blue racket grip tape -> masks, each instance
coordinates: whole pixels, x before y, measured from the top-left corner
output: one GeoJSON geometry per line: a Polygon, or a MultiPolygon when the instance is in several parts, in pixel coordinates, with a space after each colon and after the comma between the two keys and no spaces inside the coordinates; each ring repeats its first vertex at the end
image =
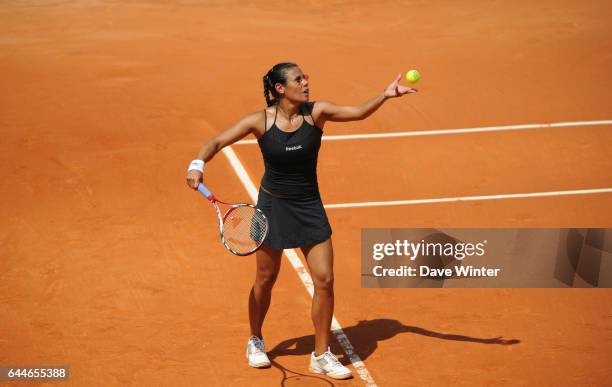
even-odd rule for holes
{"type": "Polygon", "coordinates": [[[212,196],[211,192],[201,183],[199,183],[197,188],[204,196],[208,198],[212,196]]]}

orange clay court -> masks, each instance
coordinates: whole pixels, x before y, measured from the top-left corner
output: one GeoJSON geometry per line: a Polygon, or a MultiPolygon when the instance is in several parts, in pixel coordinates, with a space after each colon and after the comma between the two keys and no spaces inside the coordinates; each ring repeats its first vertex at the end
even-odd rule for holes
{"type": "MultiPolygon", "coordinates": [[[[612,3],[606,1],[489,2],[365,1],[114,1],[8,0],[0,5],[1,148],[0,305],[0,365],[70,365],[69,386],[143,385],[274,386],[610,385],[612,381],[612,291],[608,289],[361,289],[360,284],[360,229],[370,227],[612,227],[612,3]],[[356,105],[380,92],[397,74],[414,67],[422,72],[418,93],[389,101],[367,121],[325,125],[325,136],[431,131],[516,125],[570,123],[565,126],[514,130],[323,141],[317,171],[325,204],[365,203],[363,207],[326,209],[334,232],[336,317],[368,374],[364,380],[351,365],[355,377],[345,382],[311,376],[307,367],[313,343],[309,293],[285,257],[263,332],[275,364],[267,370],[251,369],[243,358],[248,333],[247,298],[255,273],[253,257],[233,257],[219,241],[217,220],[209,203],[185,185],[185,169],[201,144],[249,112],[265,107],[261,78],[274,63],[294,61],[310,76],[311,99],[356,105]],[[425,202],[373,207],[370,202],[541,193],[547,196],[498,197],[493,200],[425,202]]],[[[225,153],[219,153],[206,169],[205,183],[221,198],[230,201],[251,201],[248,191],[225,153]]],[[[231,146],[256,188],[264,168],[258,146],[247,143],[231,146]]],[[[349,363],[335,339],[332,350],[349,363]]]]}

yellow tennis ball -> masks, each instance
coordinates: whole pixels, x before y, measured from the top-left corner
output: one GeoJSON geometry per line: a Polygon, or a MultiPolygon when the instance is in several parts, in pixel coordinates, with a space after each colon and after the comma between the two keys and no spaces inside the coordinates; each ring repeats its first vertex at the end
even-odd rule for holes
{"type": "Polygon", "coordinates": [[[411,83],[415,83],[420,79],[421,75],[419,71],[412,69],[408,71],[405,76],[406,80],[411,83]]]}

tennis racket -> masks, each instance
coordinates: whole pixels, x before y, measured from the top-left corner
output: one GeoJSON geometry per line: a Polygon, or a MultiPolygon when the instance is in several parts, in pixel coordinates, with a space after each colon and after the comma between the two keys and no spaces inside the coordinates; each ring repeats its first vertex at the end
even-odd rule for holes
{"type": "Polygon", "coordinates": [[[261,245],[267,236],[269,229],[269,225],[267,219],[261,210],[257,209],[254,205],[241,203],[237,204],[226,203],[215,198],[213,194],[200,182],[197,188],[199,192],[211,202],[215,209],[219,220],[220,234],[221,240],[224,246],[232,253],[239,256],[244,256],[254,253],[261,245]],[[222,216],[220,205],[221,204],[229,207],[222,216]]]}

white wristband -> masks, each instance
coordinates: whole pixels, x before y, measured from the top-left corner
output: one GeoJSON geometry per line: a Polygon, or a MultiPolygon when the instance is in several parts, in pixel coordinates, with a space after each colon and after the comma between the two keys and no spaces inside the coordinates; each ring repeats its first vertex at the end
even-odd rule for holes
{"type": "Polygon", "coordinates": [[[205,163],[203,160],[199,160],[198,159],[191,161],[191,162],[188,168],[188,172],[192,170],[196,170],[202,173],[204,172],[204,167],[205,163]]]}

